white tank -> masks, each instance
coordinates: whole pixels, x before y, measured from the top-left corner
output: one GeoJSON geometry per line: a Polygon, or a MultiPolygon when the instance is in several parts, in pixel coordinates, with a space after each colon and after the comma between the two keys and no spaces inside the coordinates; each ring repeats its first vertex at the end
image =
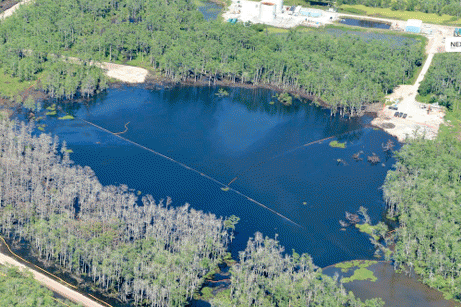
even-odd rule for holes
{"type": "Polygon", "coordinates": [[[260,8],[260,12],[259,19],[263,22],[272,22],[275,18],[275,14],[276,6],[274,3],[266,2],[261,2],[260,8]]]}
{"type": "Polygon", "coordinates": [[[275,0],[274,3],[275,1],[276,10],[276,14],[281,14],[283,9],[283,0],[275,0]]]}

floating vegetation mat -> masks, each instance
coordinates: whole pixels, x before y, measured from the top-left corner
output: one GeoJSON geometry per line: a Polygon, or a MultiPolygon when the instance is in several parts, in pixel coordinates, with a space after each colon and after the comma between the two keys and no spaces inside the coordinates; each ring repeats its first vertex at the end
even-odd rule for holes
{"type": "Polygon", "coordinates": [[[337,148],[342,148],[342,149],[346,148],[346,142],[342,143],[341,143],[337,141],[331,141],[329,144],[330,147],[337,148]]]}
{"type": "Polygon", "coordinates": [[[74,119],[75,118],[71,115],[66,115],[62,117],[57,118],[60,120],[74,119]]]}
{"type": "Polygon", "coordinates": [[[343,278],[341,280],[342,283],[347,283],[356,280],[367,280],[373,282],[377,281],[377,278],[372,271],[366,268],[360,268],[356,270],[355,270],[352,276],[343,278]]]}
{"type": "Polygon", "coordinates": [[[342,273],[346,273],[352,268],[358,267],[354,270],[352,275],[348,277],[343,277],[341,280],[342,283],[347,283],[356,280],[367,280],[372,282],[377,281],[377,278],[371,270],[367,269],[370,265],[377,264],[377,261],[367,260],[355,260],[351,261],[343,262],[335,265],[336,268],[341,268],[342,273]]]}

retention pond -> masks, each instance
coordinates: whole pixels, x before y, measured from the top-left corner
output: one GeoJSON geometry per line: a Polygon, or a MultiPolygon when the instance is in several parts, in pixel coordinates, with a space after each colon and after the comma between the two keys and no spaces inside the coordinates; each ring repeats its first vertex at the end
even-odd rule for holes
{"type": "Polygon", "coordinates": [[[390,25],[386,23],[367,20],[361,19],[345,18],[340,20],[340,23],[352,26],[364,27],[369,28],[388,29],[390,29],[390,25]]]}

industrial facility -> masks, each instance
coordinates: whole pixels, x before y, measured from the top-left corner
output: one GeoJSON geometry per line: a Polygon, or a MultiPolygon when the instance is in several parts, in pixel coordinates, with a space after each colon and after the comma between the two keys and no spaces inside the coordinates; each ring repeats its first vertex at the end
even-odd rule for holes
{"type": "Polygon", "coordinates": [[[300,6],[284,6],[283,0],[263,0],[260,2],[241,0],[233,0],[232,4],[229,8],[224,17],[230,22],[236,19],[243,22],[260,23],[277,27],[288,28],[295,27],[299,25],[312,26],[318,27],[323,24],[331,22],[336,19],[335,13],[330,11],[328,12],[317,9],[303,8],[300,6]]]}
{"type": "Polygon", "coordinates": [[[406,24],[405,29],[406,32],[419,33],[417,34],[421,33],[422,21],[420,20],[413,19],[409,19],[406,24]]]}

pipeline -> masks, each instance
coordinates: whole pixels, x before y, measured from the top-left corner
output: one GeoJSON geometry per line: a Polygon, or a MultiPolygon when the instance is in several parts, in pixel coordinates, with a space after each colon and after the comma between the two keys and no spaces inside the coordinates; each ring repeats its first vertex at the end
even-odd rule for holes
{"type": "Polygon", "coordinates": [[[231,184],[240,177],[244,175],[248,172],[254,168],[266,163],[283,155],[288,154],[297,150],[304,147],[307,147],[314,144],[323,142],[324,141],[330,139],[349,133],[355,132],[361,130],[362,130],[362,128],[346,132],[338,135],[332,136],[318,140],[308,143],[299,146],[292,149],[279,154],[273,157],[263,161],[257,164],[255,164],[251,166],[246,170],[235,177],[228,183],[228,187],[231,184]]]}
{"type": "Polygon", "coordinates": [[[223,183],[199,171],[184,164],[169,157],[135,142],[121,136],[93,123],[83,119],[79,118],[78,119],[99,129],[115,136],[138,147],[153,153],[183,167],[200,175],[214,182],[219,185],[226,190],[230,190],[239,195],[245,198],[251,202],[273,213],[289,222],[298,227],[303,228],[304,227],[278,212],[251,198],[244,194],[236,190],[229,187],[223,183]]]}

